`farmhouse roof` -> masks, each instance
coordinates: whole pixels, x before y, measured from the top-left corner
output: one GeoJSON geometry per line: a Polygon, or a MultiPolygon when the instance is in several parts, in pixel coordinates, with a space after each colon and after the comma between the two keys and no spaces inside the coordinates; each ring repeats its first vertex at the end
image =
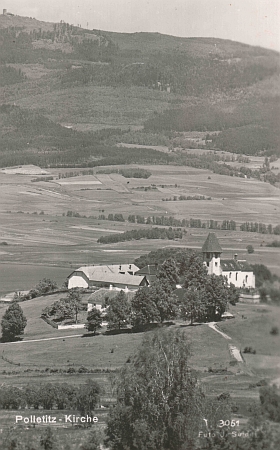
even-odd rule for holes
{"type": "Polygon", "coordinates": [[[150,264],[152,265],[148,265],[135,272],[135,275],[142,276],[140,275],[145,275],[147,279],[149,282],[150,283],[156,280],[156,278],[158,271],[161,266],[162,265],[154,264],[150,264]]]}
{"type": "Polygon", "coordinates": [[[69,279],[74,272],[82,272],[86,275],[89,280],[95,280],[105,276],[110,276],[114,274],[119,274],[123,275],[127,274],[127,275],[131,276],[140,269],[134,264],[120,264],[118,265],[103,265],[97,266],[93,265],[89,266],[83,266],[77,269],[68,276],[69,279]]]}
{"type": "Polygon", "coordinates": [[[246,272],[253,272],[253,268],[245,261],[240,261],[233,259],[231,260],[221,260],[221,267],[223,272],[237,271],[246,272]]]}
{"type": "Polygon", "coordinates": [[[222,253],[222,249],[220,245],[217,237],[215,233],[209,233],[204,244],[202,248],[202,252],[205,253],[222,253]]]}
{"type": "Polygon", "coordinates": [[[86,276],[89,281],[95,281],[114,284],[119,284],[136,286],[140,286],[140,285],[146,277],[133,275],[135,268],[137,271],[138,267],[133,264],[129,265],[110,265],[96,266],[84,266],[72,272],[68,277],[69,279],[73,275],[82,272],[86,276]],[[125,267],[129,269],[129,272],[124,271],[125,267]]]}

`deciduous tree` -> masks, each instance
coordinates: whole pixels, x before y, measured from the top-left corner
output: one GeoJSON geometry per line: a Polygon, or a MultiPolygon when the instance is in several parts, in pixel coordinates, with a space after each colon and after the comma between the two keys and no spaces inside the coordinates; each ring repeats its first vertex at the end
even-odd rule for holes
{"type": "Polygon", "coordinates": [[[23,313],[22,309],[18,303],[13,301],[4,314],[1,322],[2,332],[2,339],[5,341],[12,341],[24,334],[24,330],[27,324],[27,320],[23,313]]]}
{"type": "Polygon", "coordinates": [[[124,291],[120,291],[117,295],[110,300],[109,305],[107,312],[106,318],[108,322],[108,329],[117,329],[126,328],[130,322],[131,308],[124,291]]]}
{"type": "Polygon", "coordinates": [[[145,337],[141,347],[131,363],[121,370],[118,381],[117,402],[116,407],[111,409],[108,420],[107,435],[111,450],[144,450],[148,449],[157,450],[177,450],[193,448],[198,435],[199,427],[203,426],[203,416],[202,407],[204,396],[199,387],[195,375],[191,370],[188,364],[190,353],[186,335],[181,331],[161,331],[145,337]]]}
{"type": "Polygon", "coordinates": [[[160,322],[160,316],[159,311],[155,303],[151,297],[150,292],[150,288],[144,287],[139,289],[138,290],[131,302],[132,308],[132,321],[134,326],[137,326],[153,322],[160,322]]]}
{"type": "Polygon", "coordinates": [[[202,290],[197,290],[194,286],[190,286],[189,288],[185,290],[184,296],[181,305],[181,317],[185,320],[189,319],[192,324],[197,321],[199,322],[204,321],[206,304],[205,303],[205,291],[201,289],[202,290]]]}
{"type": "Polygon", "coordinates": [[[94,332],[95,335],[96,331],[102,327],[102,318],[101,311],[96,308],[93,308],[88,314],[87,318],[87,322],[85,326],[89,332],[94,332]]]}
{"type": "Polygon", "coordinates": [[[179,282],[178,268],[175,260],[170,258],[169,258],[161,265],[157,274],[157,278],[159,282],[163,284],[163,288],[164,286],[170,290],[174,290],[179,282]]]}
{"type": "Polygon", "coordinates": [[[76,394],[76,407],[79,412],[82,416],[87,416],[94,417],[94,410],[100,399],[101,389],[98,383],[89,379],[88,379],[85,384],[80,386],[76,394]]]}
{"type": "Polygon", "coordinates": [[[185,265],[185,276],[184,287],[187,288],[191,286],[195,286],[198,290],[199,288],[204,286],[207,276],[207,270],[205,266],[204,267],[203,262],[200,256],[194,253],[190,256],[190,257],[188,261],[185,265]]]}

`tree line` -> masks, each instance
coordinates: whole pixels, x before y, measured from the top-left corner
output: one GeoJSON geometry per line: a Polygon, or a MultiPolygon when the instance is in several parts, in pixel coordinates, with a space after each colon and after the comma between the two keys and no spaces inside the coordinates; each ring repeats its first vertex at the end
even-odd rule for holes
{"type": "Polygon", "coordinates": [[[171,227],[167,229],[165,228],[159,228],[139,229],[127,231],[123,233],[114,234],[114,235],[101,236],[96,242],[104,244],[122,242],[142,239],[144,238],[147,239],[163,239],[167,240],[182,239],[184,233],[179,229],[174,229],[171,227]]]}
{"type": "Polygon", "coordinates": [[[126,178],[142,178],[146,179],[150,177],[152,174],[151,172],[145,169],[141,168],[118,169],[107,168],[109,169],[100,169],[95,172],[98,174],[105,174],[118,173],[125,177],[126,178]]]}
{"type": "Polygon", "coordinates": [[[280,225],[277,225],[273,227],[271,224],[267,225],[262,223],[246,222],[240,225],[240,231],[252,232],[264,234],[269,234],[280,235],[280,225]]]}
{"type": "Polygon", "coordinates": [[[95,409],[100,400],[100,395],[102,390],[99,384],[89,379],[83,384],[77,385],[66,383],[51,383],[29,384],[20,388],[3,384],[0,388],[0,409],[12,410],[25,409],[33,409],[37,410],[42,408],[47,410],[56,409],[60,410],[71,409],[79,411],[82,414],[88,414],[92,416],[95,409]]]}

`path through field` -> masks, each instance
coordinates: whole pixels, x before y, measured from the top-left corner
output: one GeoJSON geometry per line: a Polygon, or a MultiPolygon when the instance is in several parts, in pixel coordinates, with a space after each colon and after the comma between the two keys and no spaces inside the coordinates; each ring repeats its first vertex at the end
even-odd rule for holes
{"type": "MultiPolygon", "coordinates": [[[[245,363],[241,355],[240,351],[237,347],[233,345],[229,345],[229,349],[232,356],[239,362],[245,363]]],[[[223,336],[225,339],[229,340],[233,339],[230,336],[225,333],[224,333],[217,328],[215,322],[211,322],[207,324],[211,329],[212,329],[223,336]]]]}

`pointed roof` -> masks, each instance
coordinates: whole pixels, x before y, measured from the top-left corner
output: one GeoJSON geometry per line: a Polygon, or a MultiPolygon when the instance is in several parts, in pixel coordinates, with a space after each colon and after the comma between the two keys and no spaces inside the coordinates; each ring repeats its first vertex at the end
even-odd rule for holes
{"type": "Polygon", "coordinates": [[[209,233],[207,238],[202,248],[202,252],[205,253],[222,253],[222,249],[220,245],[217,237],[215,233],[209,233]]]}

